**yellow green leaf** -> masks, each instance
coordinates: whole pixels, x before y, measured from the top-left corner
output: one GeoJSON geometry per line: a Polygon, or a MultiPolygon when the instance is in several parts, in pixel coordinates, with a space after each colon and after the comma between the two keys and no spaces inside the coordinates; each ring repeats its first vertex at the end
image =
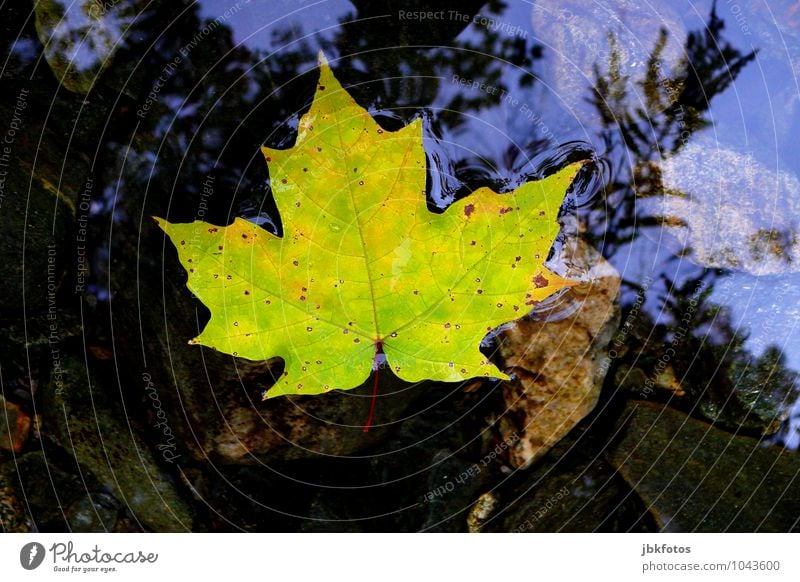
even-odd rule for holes
{"type": "Polygon", "coordinates": [[[300,120],[295,146],[285,150],[262,148],[269,167],[272,191],[283,224],[283,237],[277,237],[254,224],[238,218],[226,228],[200,222],[178,224],[156,219],[175,245],[188,275],[187,287],[210,309],[212,317],[200,335],[189,342],[252,360],[265,360],[278,356],[285,361],[285,371],[267,395],[314,394],[357,387],[370,376],[377,351],[382,350],[393,373],[404,380],[459,381],[475,377],[507,378],[478,350],[483,337],[495,327],[525,315],[536,302],[571,284],[542,266],[559,228],[556,218],[565,193],[581,164],[574,164],[541,181],[527,183],[506,195],[482,187],[437,215],[426,208],[426,164],[420,119],[395,132],[384,130],[341,86],[321,55],[319,81],[311,108],[300,120]]]}

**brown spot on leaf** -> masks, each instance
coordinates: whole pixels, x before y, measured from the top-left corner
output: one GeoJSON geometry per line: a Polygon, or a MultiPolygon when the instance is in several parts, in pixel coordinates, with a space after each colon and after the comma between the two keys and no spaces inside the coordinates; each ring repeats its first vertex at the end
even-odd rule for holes
{"type": "Polygon", "coordinates": [[[464,215],[468,217],[474,212],[475,208],[474,204],[469,204],[465,206],[464,211],[464,215]]]}
{"type": "Polygon", "coordinates": [[[547,287],[549,283],[549,282],[541,273],[536,275],[532,280],[538,289],[539,288],[547,287]]]}

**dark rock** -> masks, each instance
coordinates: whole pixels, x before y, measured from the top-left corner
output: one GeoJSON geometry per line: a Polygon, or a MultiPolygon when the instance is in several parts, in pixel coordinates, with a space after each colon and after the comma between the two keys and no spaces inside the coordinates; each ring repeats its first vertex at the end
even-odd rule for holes
{"type": "Polygon", "coordinates": [[[12,463],[0,464],[0,530],[4,533],[28,533],[31,529],[30,525],[26,517],[27,513],[22,502],[22,497],[19,492],[16,480],[16,471],[14,471],[12,463]]]}
{"type": "Polygon", "coordinates": [[[80,498],[69,507],[66,512],[70,527],[72,532],[106,532],[115,531],[119,510],[118,501],[108,494],[100,493],[91,496],[84,496],[80,498]]]}
{"type": "Polygon", "coordinates": [[[800,489],[795,485],[800,472],[800,455],[775,447],[765,447],[759,439],[732,435],[666,406],[639,401],[629,403],[622,417],[621,438],[609,447],[606,456],[649,508],[662,531],[683,532],[780,532],[799,531],[800,489]]]}
{"type": "Polygon", "coordinates": [[[113,398],[108,387],[97,384],[95,377],[87,372],[82,363],[75,359],[65,357],[63,363],[63,385],[59,387],[53,381],[46,386],[44,397],[45,416],[43,430],[76,458],[80,473],[88,471],[127,508],[142,527],[156,531],[184,531],[190,529],[192,521],[190,510],[167,471],[157,463],[151,451],[125,416],[121,403],[113,398]]]}
{"type": "Polygon", "coordinates": [[[83,479],[68,466],[69,461],[61,451],[54,451],[51,446],[46,449],[27,453],[18,457],[15,464],[7,469],[18,480],[20,489],[30,513],[30,517],[38,531],[69,531],[69,526],[65,512],[67,507],[78,501],[87,489],[95,489],[99,486],[91,474],[83,475],[83,479]]]}
{"type": "Polygon", "coordinates": [[[539,532],[606,532],[653,531],[653,526],[645,508],[627,485],[597,451],[597,440],[604,437],[603,431],[579,433],[572,432],[533,468],[517,473],[502,492],[503,510],[484,527],[482,531],[539,532]]]}
{"type": "Polygon", "coordinates": [[[484,480],[480,477],[481,466],[459,457],[451,450],[439,450],[432,460],[432,467],[428,474],[427,490],[423,496],[423,502],[426,506],[426,518],[421,530],[429,532],[466,532],[468,528],[468,515],[480,493],[484,480]]]}
{"type": "MultiPolygon", "coordinates": [[[[16,464],[8,463],[0,467],[0,490],[5,479],[6,487],[11,483],[18,483],[20,493],[17,497],[24,498],[36,530],[55,532],[67,531],[78,532],[102,532],[114,530],[120,510],[120,503],[104,490],[101,485],[89,471],[77,472],[74,461],[60,449],[46,443],[45,450],[27,453],[18,457],[16,464]]],[[[18,502],[14,518],[22,524],[28,512],[18,502]]]]}
{"type": "Polygon", "coordinates": [[[0,270],[0,315],[13,316],[24,304],[27,313],[45,312],[51,304],[48,300],[55,300],[68,266],[68,252],[75,240],[73,233],[76,207],[88,170],[85,158],[79,154],[68,154],[62,139],[51,129],[43,125],[41,118],[46,110],[30,89],[18,83],[6,90],[0,100],[0,123],[9,130],[4,139],[12,140],[0,150],[3,163],[0,169],[0,213],[3,218],[3,228],[0,234],[4,257],[0,270]]]}

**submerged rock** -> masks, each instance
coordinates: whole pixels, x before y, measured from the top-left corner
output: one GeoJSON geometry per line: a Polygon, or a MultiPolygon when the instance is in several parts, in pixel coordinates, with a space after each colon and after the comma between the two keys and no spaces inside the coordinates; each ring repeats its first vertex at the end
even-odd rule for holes
{"type": "Polygon", "coordinates": [[[800,489],[795,485],[800,469],[800,455],[777,447],[765,447],[759,439],[732,435],[666,406],[639,401],[631,401],[621,417],[620,439],[608,448],[606,456],[649,508],[662,531],[681,532],[787,532],[800,530],[797,517],[800,513],[800,489]]]}
{"type": "MultiPolygon", "coordinates": [[[[53,304],[69,266],[68,251],[74,243],[75,215],[88,170],[85,155],[65,151],[66,146],[61,137],[41,122],[49,104],[41,104],[28,87],[11,85],[0,99],[0,122],[8,128],[3,138],[8,141],[0,152],[0,211],[3,221],[0,239],[5,257],[0,267],[0,317],[15,321],[24,305],[26,313],[44,312],[53,304]]],[[[26,342],[34,341],[38,335],[38,328],[32,337],[28,332],[26,342]]]]}
{"type": "MultiPolygon", "coordinates": [[[[43,431],[56,440],[65,450],[73,455],[82,473],[88,471],[130,511],[133,517],[145,528],[155,531],[185,531],[191,529],[192,519],[190,510],[167,471],[158,465],[151,451],[125,416],[121,403],[112,398],[108,388],[97,383],[78,360],[68,357],[63,360],[62,384],[58,386],[53,382],[46,385],[44,398],[45,414],[43,431]]],[[[78,507],[78,513],[87,511],[78,507]]]]}
{"type": "Polygon", "coordinates": [[[14,471],[12,463],[8,462],[0,465],[0,532],[5,533],[26,533],[30,531],[30,526],[26,518],[27,513],[22,502],[22,498],[19,493],[16,480],[16,471],[14,471]]]}
{"type": "Polygon", "coordinates": [[[506,440],[515,435],[519,437],[510,449],[510,462],[517,468],[527,467],[543,455],[595,407],[609,364],[606,354],[608,343],[619,324],[620,314],[618,303],[620,277],[616,270],[591,247],[582,243],[574,249],[572,262],[585,268],[587,282],[573,293],[577,309],[573,314],[559,321],[539,321],[524,319],[513,323],[499,335],[500,351],[507,371],[515,379],[505,384],[503,391],[506,410],[500,421],[501,432],[506,440]]]}
{"type": "Polygon", "coordinates": [[[37,531],[64,531],[70,529],[65,510],[89,490],[96,490],[98,485],[92,474],[86,474],[81,477],[64,464],[64,455],[47,446],[44,450],[33,451],[17,457],[14,463],[7,463],[5,471],[7,475],[11,475],[25,501],[25,510],[23,515],[28,514],[37,531]]]}
{"type": "Polygon", "coordinates": [[[527,471],[517,474],[521,479],[503,491],[504,509],[488,525],[495,531],[518,533],[571,532],[637,532],[654,531],[653,523],[644,506],[625,482],[603,458],[601,451],[603,443],[609,436],[606,430],[594,424],[584,432],[573,432],[555,446],[541,462],[527,471]]]}
{"type": "Polygon", "coordinates": [[[110,495],[102,493],[97,493],[92,496],[86,495],[70,505],[66,512],[70,526],[71,532],[110,532],[115,530],[119,509],[119,502],[110,495]]]}

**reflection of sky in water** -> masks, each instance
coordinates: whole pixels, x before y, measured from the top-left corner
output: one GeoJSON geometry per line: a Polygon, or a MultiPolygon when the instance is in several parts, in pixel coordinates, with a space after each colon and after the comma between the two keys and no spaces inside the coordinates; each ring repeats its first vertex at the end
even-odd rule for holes
{"type": "Polygon", "coordinates": [[[220,22],[232,28],[234,45],[242,44],[254,51],[258,50],[267,53],[291,47],[292,42],[304,39],[316,43],[317,34],[330,41],[339,31],[339,23],[345,15],[354,12],[353,5],[343,0],[304,1],[291,0],[202,0],[199,4],[201,18],[208,20],[221,18],[220,22]],[[230,16],[225,19],[226,11],[230,16]]]}
{"type": "Polygon", "coordinates": [[[734,309],[733,328],[749,333],[748,346],[754,354],[760,355],[767,346],[775,345],[782,349],[794,368],[800,368],[800,297],[800,273],[794,273],[781,276],[764,276],[760,277],[737,273],[720,280],[715,286],[711,301],[724,305],[731,305],[734,309]]]}

